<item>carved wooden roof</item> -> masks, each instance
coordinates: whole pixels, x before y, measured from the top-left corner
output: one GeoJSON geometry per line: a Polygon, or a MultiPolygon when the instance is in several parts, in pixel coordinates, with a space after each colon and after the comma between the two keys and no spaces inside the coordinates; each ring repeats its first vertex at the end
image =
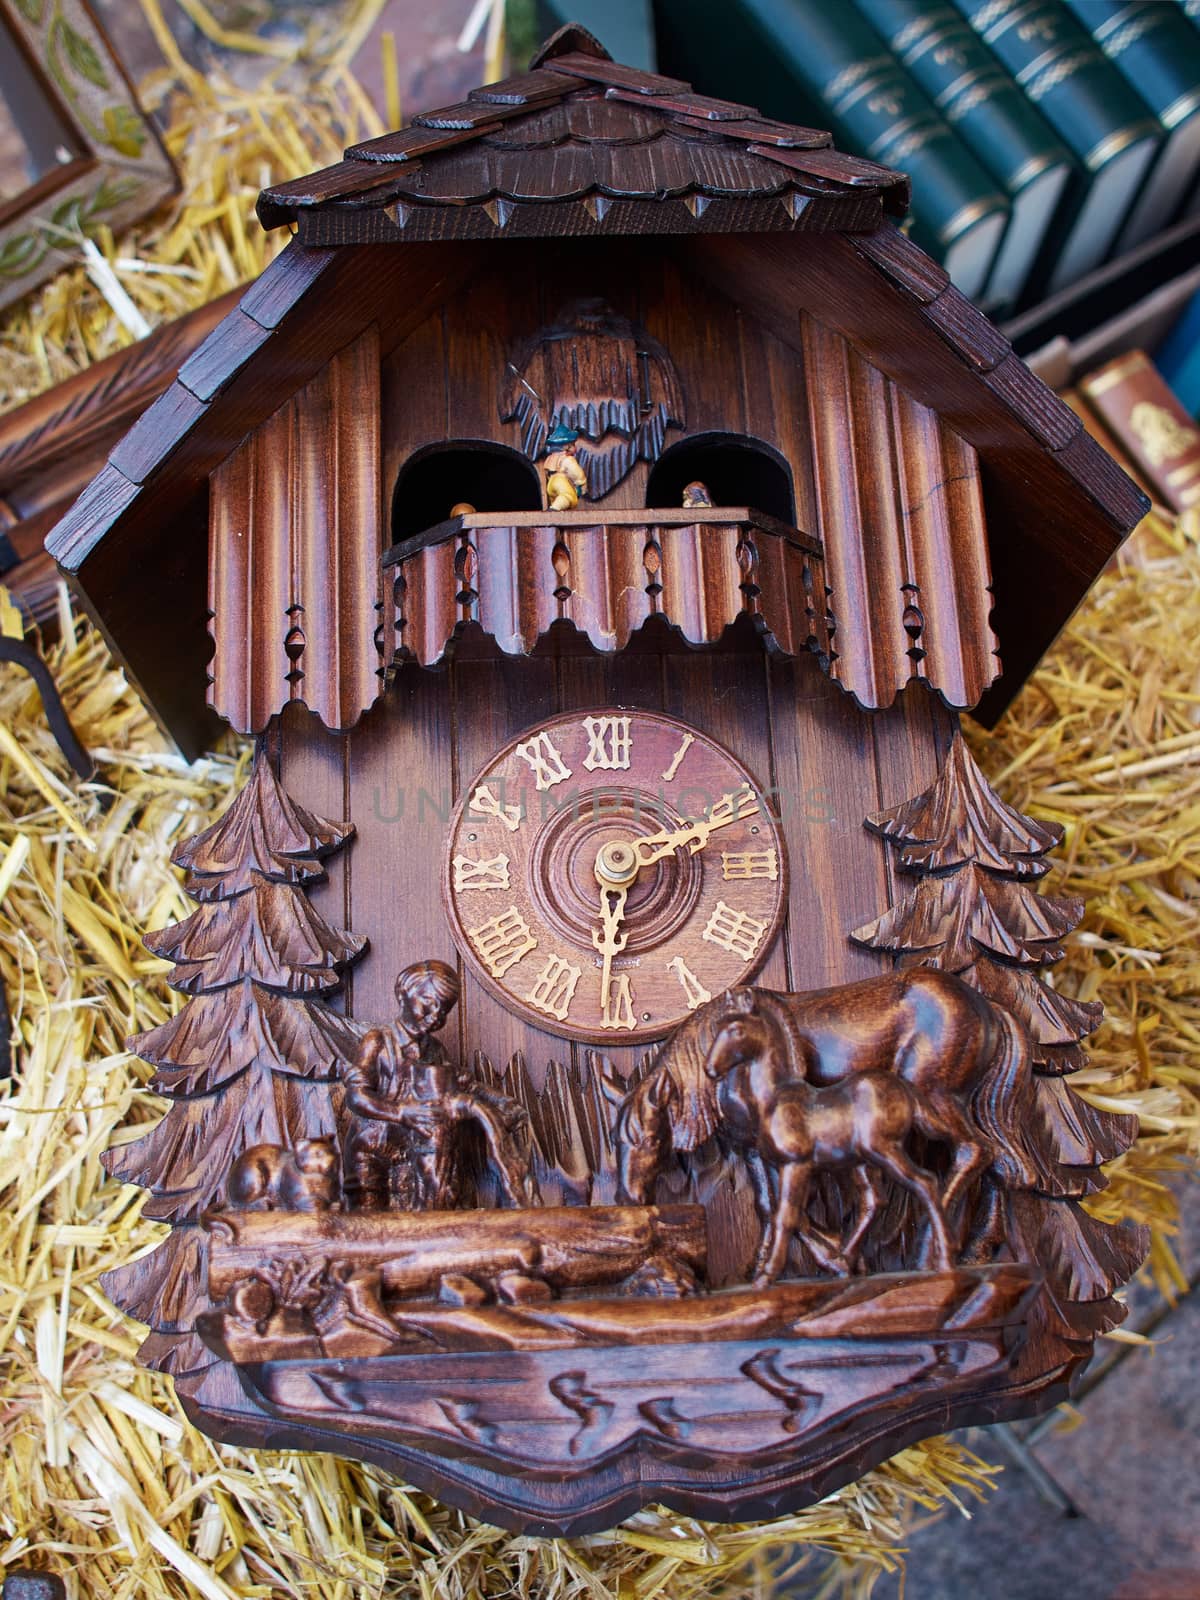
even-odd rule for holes
{"type": "MultiPolygon", "coordinates": [[[[941,424],[978,455],[1003,676],[990,690],[991,662],[946,666],[979,618],[958,608],[953,582],[937,592],[943,622],[913,649],[938,641],[942,662],[922,657],[919,671],[953,700],[991,722],[1021,685],[1148,502],[1066,406],[1024,366],[1003,337],[950,283],[945,272],[885,218],[901,193],[893,178],[837,155],[822,134],[749,120],[750,110],[688,96],[686,86],[640,74],[583,51],[553,57],[553,66],[480,91],[466,103],[358,151],[316,182],[269,191],[263,206],[297,215],[299,232],[182,367],[177,378],[111,451],[107,462],[46,542],[155,711],[186,751],[200,751],[218,727],[204,703],[209,664],[208,483],[245,440],[375,323],[382,352],[392,350],[476,273],[496,270],[487,240],[510,239],[521,206],[525,231],[659,235],[653,247],[760,321],[807,362],[822,328],[845,340],[846,361],[865,361],[928,416],[893,466],[915,486],[929,428],[941,424]],[[622,150],[667,148],[684,142],[697,188],[630,200],[602,196],[531,202],[481,196],[478,160],[508,174],[534,168],[579,174],[577,144],[600,169],[622,150]],[[450,187],[461,198],[418,202],[411,187],[422,176],[450,187]],[[630,118],[628,146],[594,137],[617,116],[630,118]],[[307,243],[319,218],[349,249],[307,243]],[[418,211],[443,239],[408,251],[396,245],[438,237],[411,227],[418,211]],[[529,137],[567,138],[515,152],[509,143],[522,127],[529,137]],[[737,170],[752,187],[743,194],[716,193],[737,170]],[[766,193],[768,167],[794,188],[766,193]]],[[[889,681],[912,672],[913,654],[879,641],[893,629],[878,624],[879,583],[896,565],[876,566],[861,519],[862,547],[834,549],[828,531],[840,515],[856,518],[855,478],[830,476],[823,532],[830,580],[843,608],[855,582],[859,638],[840,616],[834,672],[869,704],[887,704],[889,681]]],[[[330,592],[335,610],[301,625],[305,640],[363,624],[335,613],[364,599],[361,573],[335,544],[300,549],[312,530],[287,534],[292,556],[345,577],[330,592]]],[[[906,516],[896,533],[906,560],[962,560],[952,515],[933,543],[906,516]]],[[[339,726],[374,684],[382,661],[376,656],[330,688],[323,711],[339,726]]],[[[859,415],[861,385],[836,375],[811,424],[859,415]]],[[[314,653],[278,694],[300,699],[321,680],[314,653]]],[[[647,182],[659,156],[637,155],[647,182]]],[[[960,583],[982,593],[973,566],[960,583]]],[[[976,635],[991,652],[986,624],[976,635]]]]}
{"type": "Polygon", "coordinates": [[[408,128],[348,148],[343,161],[313,175],[271,187],[259,196],[258,215],[267,228],[294,223],[305,244],[338,244],[392,240],[595,234],[831,229],[863,232],[907,211],[909,188],[905,174],[832,150],[830,134],[766,119],[755,108],[693,93],[687,83],[614,63],[595,40],[574,25],[547,42],[534,69],[472,91],[462,104],[420,114],[408,128]]]}

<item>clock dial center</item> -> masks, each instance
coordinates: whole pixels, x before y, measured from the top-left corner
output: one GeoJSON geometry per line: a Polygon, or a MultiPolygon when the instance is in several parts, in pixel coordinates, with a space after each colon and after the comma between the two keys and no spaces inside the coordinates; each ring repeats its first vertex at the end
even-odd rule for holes
{"type": "Polygon", "coordinates": [[[635,849],[628,841],[618,839],[606,842],[597,853],[595,868],[596,877],[601,884],[616,889],[628,887],[637,877],[639,864],[635,849]]]}
{"type": "Polygon", "coordinates": [[[631,786],[606,786],[602,793],[581,795],[578,802],[551,815],[537,830],[531,842],[527,877],[530,895],[539,916],[579,950],[590,952],[597,915],[597,884],[626,889],[625,921],[628,938],[627,958],[642,954],[671,939],[693,914],[704,883],[700,859],[681,851],[648,866],[639,866],[632,842],[644,834],[676,826],[679,820],[658,794],[631,786]],[[629,859],[612,878],[605,870],[615,850],[618,865],[629,859]]]}

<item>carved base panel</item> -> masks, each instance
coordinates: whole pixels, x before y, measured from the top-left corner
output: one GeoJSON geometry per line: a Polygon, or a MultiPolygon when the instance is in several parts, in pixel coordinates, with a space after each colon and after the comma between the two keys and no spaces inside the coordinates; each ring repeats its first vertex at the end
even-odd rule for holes
{"type": "MultiPolygon", "coordinates": [[[[483,1519],[550,1536],[602,1529],[655,1500],[699,1516],[742,1521],[782,1514],[818,1499],[907,1444],[955,1425],[1023,1416],[1056,1403],[1122,1309],[1114,1297],[1146,1252],[1142,1230],[1101,1222],[1081,1203],[1103,1187],[1102,1165],[1129,1146],[1134,1122],[1087,1105],[1063,1081],[1096,1014],[1039,982],[1077,908],[1029,889],[1053,836],[989,796],[958,744],[933,790],[871,821],[929,872],[916,894],[858,933],[870,947],[926,950],[931,927],[955,938],[926,963],[805,993],[727,983],[757,958],[769,915],[708,913],[677,974],[690,1010],[652,1060],[618,1065],[597,1056],[540,1092],[516,1053],[509,1074],[454,1063],[441,1035],[461,991],[457,968],[439,957],[401,966],[391,1020],[352,1025],[322,998],[363,945],[304,902],[302,889],[349,832],[289,802],[264,758],[226,816],[175,852],[199,910],[150,941],[195,1000],[139,1042],[171,1107],[153,1131],[109,1156],[110,1171],[153,1190],[148,1212],[178,1225],[162,1249],[105,1278],[114,1299],[153,1328],[142,1359],[172,1372],[191,1419],[219,1439],[257,1447],[319,1449],[371,1461],[483,1519]],[[712,945],[738,958],[734,968],[708,966],[712,945]]],[[[735,794],[665,832],[591,839],[580,870],[596,879],[596,919],[586,952],[591,998],[608,982],[637,1023],[626,960],[657,869],[676,851],[682,872],[714,831],[746,822],[755,848],[724,832],[714,894],[756,877],[775,894],[785,860],[735,794]]],[[[608,771],[638,728],[623,714],[519,744],[539,767],[608,771]]],[[[562,1022],[584,969],[559,954],[559,928],[538,947],[542,976],[521,992],[562,1022]]],[[[502,977],[539,943],[530,927],[472,911],[470,923],[502,977]]],[[[503,877],[516,857],[471,833],[450,863],[466,898],[487,894],[475,871],[503,877]]],[[[692,733],[650,753],[660,775],[701,741],[692,733]]]]}
{"type": "MultiPolygon", "coordinates": [[[[330,1360],[313,1347],[297,1347],[291,1359],[273,1358],[271,1342],[232,1327],[228,1314],[204,1319],[205,1338],[225,1359],[235,1358],[245,1397],[276,1421],[255,1442],[324,1437],[326,1448],[386,1464],[445,1499],[493,1520],[552,1535],[599,1528],[655,1498],[703,1514],[742,1518],[784,1510],[830,1491],[827,1476],[852,1455],[861,1471],[864,1449],[881,1458],[898,1448],[897,1420],[908,1439],[971,1417],[992,1415],[989,1399],[1019,1386],[1030,1311],[1040,1300],[1041,1279],[1036,1267],[1002,1265],[839,1281],[818,1280],[676,1300],[566,1300],[535,1306],[406,1307],[401,1315],[424,1348],[330,1360]]],[[[236,1440],[238,1427],[216,1430],[236,1440]]]]}

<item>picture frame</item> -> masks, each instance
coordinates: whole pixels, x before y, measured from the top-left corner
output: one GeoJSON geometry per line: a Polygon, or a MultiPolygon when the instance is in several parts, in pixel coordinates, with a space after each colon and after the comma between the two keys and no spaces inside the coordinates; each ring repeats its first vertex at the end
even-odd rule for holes
{"type": "Polygon", "coordinates": [[[14,133],[26,149],[31,182],[16,194],[0,195],[0,308],[15,302],[66,264],[79,238],[104,223],[116,233],[155,208],[178,188],[177,174],[158,133],[138,105],[133,88],[101,24],[85,0],[0,0],[0,97],[14,133]]]}

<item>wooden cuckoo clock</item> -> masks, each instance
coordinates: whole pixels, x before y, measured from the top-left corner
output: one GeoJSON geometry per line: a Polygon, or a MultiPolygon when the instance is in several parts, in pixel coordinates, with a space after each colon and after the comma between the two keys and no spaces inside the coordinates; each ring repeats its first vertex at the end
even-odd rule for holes
{"type": "Polygon", "coordinates": [[[988,788],[957,733],[958,712],[996,718],[1145,506],[1140,493],[896,224],[907,204],[904,176],[834,152],[828,138],[615,63],[580,28],[567,28],[523,72],[260,197],[263,225],[293,227],[291,243],[185,363],[51,536],[50,547],[181,749],[198,753],[223,720],[258,741],[252,776],[219,821],[175,850],[195,912],[147,938],[183,999],[176,1016],[134,1041],[168,1107],[154,1130],[110,1154],[111,1172],[150,1191],[147,1214],[171,1226],[159,1248],[105,1280],[113,1301],[149,1327],[141,1359],[171,1374],[191,1416],[217,1438],[365,1457],[490,1520],[547,1534],[604,1527],[651,1500],[722,1519],[773,1515],[820,1496],[905,1442],[956,1423],[1029,1414],[1066,1394],[1146,1245],[1138,1229],[1101,1224],[1083,1206],[1135,1129],[1071,1089],[1100,1012],[1045,981],[1082,906],[1041,889],[1059,830],[1019,815],[988,788]]]}

